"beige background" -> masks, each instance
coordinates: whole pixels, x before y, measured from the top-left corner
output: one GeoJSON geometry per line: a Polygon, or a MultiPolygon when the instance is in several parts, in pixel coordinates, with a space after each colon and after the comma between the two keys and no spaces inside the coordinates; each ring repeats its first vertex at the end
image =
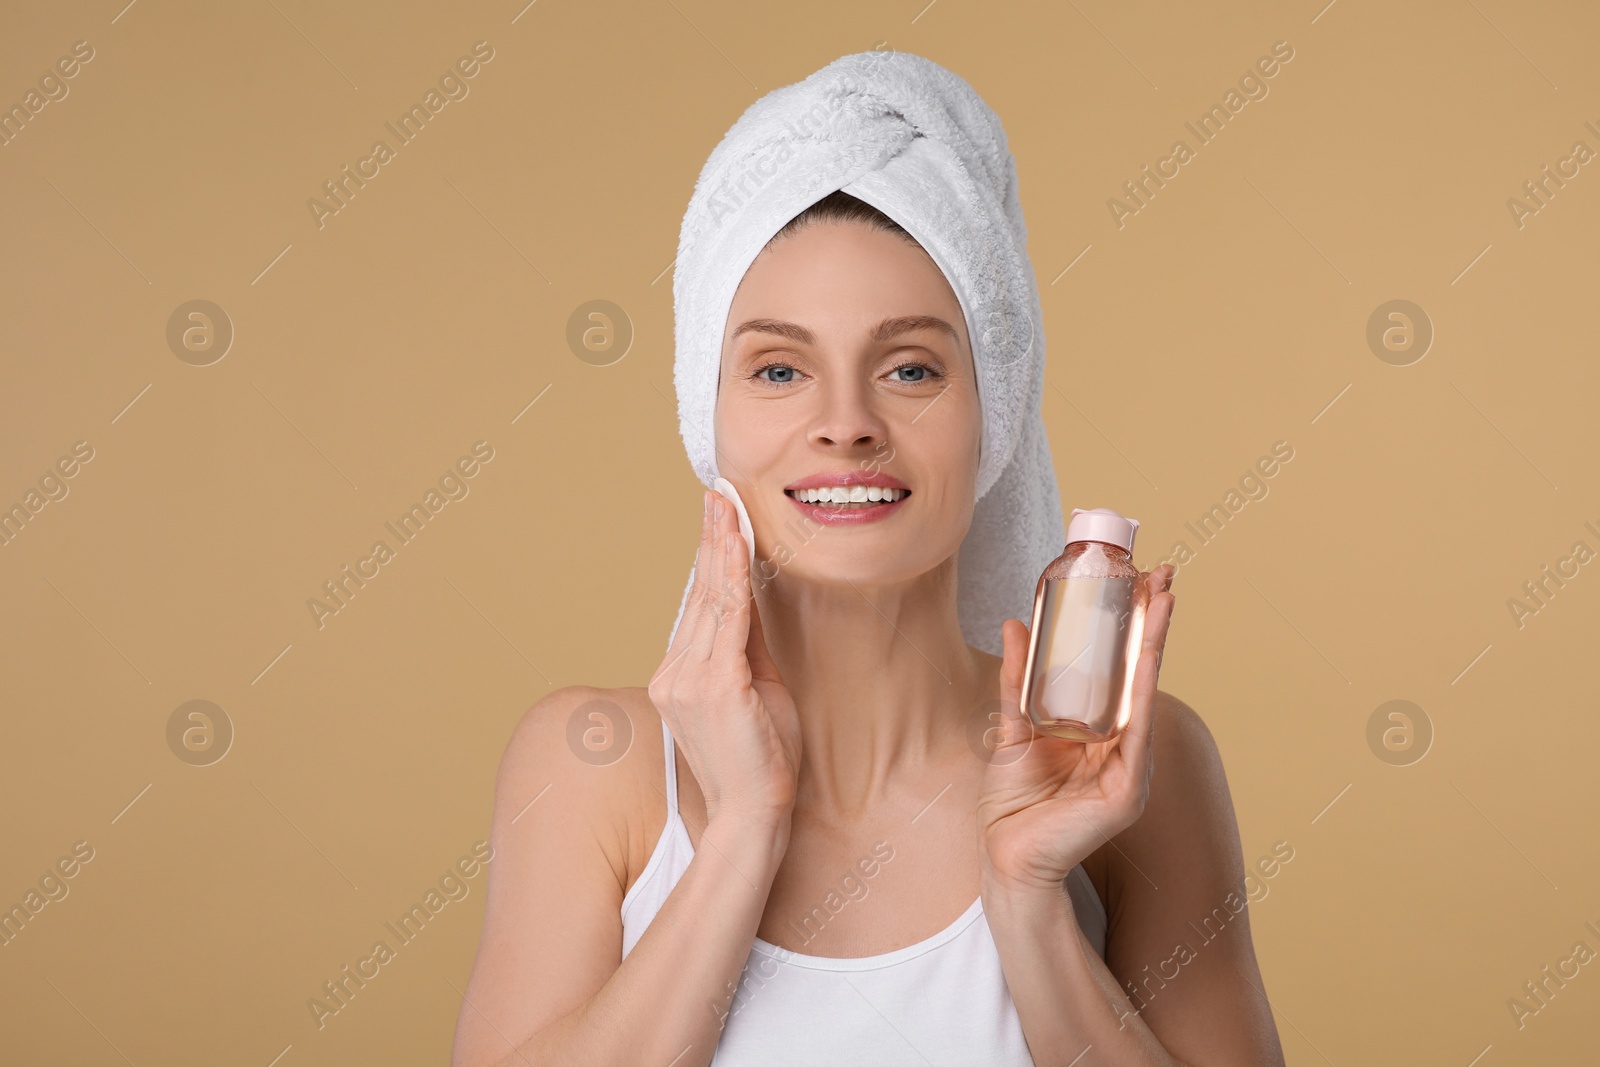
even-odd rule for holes
{"type": "Polygon", "coordinates": [[[844,54],[880,45],[927,55],[967,78],[1004,119],[1016,156],[1050,346],[1045,408],[1066,506],[1111,506],[1141,519],[1141,566],[1189,542],[1162,685],[1202,713],[1225,758],[1248,864],[1285,840],[1295,849],[1251,919],[1289,1064],[1556,1064],[1599,1058],[1600,963],[1584,967],[1519,1029],[1507,1002],[1582,942],[1600,951],[1600,872],[1595,852],[1597,564],[1585,566],[1519,627],[1507,603],[1581,542],[1600,549],[1595,292],[1600,166],[1592,162],[1519,228],[1506,202],[1600,127],[1593,5],[1476,0],[1414,4],[996,4],[750,5],[692,0],[627,4],[182,4],[16,6],[0,36],[0,103],[18,102],[81,39],[95,55],[0,153],[1,506],[17,505],[79,440],[95,455],[0,553],[3,586],[0,904],[14,906],[81,840],[95,855],[0,953],[6,1062],[244,1064],[444,1063],[480,927],[483,873],[320,1031],[306,1004],[487,833],[495,765],[518,716],[555,686],[644,684],[661,657],[697,536],[699,488],[684,459],[672,399],[671,270],[681,217],[704,157],[747,105],[844,54]],[[495,450],[458,499],[319,630],[306,605],[480,440],[495,450]],[[1281,39],[1295,51],[1254,101],[1119,230],[1106,204],[1281,39]],[[454,101],[319,230],[306,204],[480,40],[495,51],[454,101]],[[167,346],[167,320],[190,299],[215,301],[236,331],[221,361],[193,367],[167,346]],[[219,705],[236,733],[220,763],[188,766],[167,746],[167,721],[191,699],[219,705]],[[1368,318],[1393,298],[1420,305],[1437,334],[1420,361],[1391,366],[1367,345],[1368,318]],[[623,308],[634,335],[625,357],[597,367],[568,348],[568,316],[594,298],[623,308]],[[1434,734],[1425,758],[1397,767],[1368,744],[1368,720],[1387,700],[1413,701],[1434,734]],[[1208,545],[1186,531],[1281,440],[1294,456],[1208,545]]]}

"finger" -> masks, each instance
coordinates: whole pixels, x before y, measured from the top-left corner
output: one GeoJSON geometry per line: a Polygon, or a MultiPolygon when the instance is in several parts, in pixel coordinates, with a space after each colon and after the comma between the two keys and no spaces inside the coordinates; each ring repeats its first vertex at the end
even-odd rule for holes
{"type": "Polygon", "coordinates": [[[734,558],[734,579],[742,593],[748,597],[746,631],[744,646],[745,657],[753,678],[782,684],[781,675],[768,647],[758,605],[754,596],[749,565],[749,553],[741,532],[735,530],[730,536],[729,552],[734,558]]]}
{"type": "Polygon", "coordinates": [[[1170,564],[1163,564],[1147,574],[1146,580],[1149,591],[1152,595],[1165,591],[1170,590],[1176,572],[1174,567],[1170,564]]]}
{"type": "Polygon", "coordinates": [[[1155,687],[1156,653],[1148,647],[1140,656],[1135,671],[1131,711],[1128,725],[1109,743],[1108,756],[1113,759],[1120,759],[1137,781],[1144,781],[1151,756],[1153,735],[1153,714],[1155,687]]]}
{"type": "Polygon", "coordinates": [[[725,580],[725,569],[721,564],[721,554],[724,550],[719,509],[726,506],[723,498],[714,490],[708,490],[711,507],[704,547],[703,584],[696,628],[685,655],[686,662],[703,664],[710,660],[717,641],[718,632],[723,623],[721,619],[725,580]]]}
{"type": "Polygon", "coordinates": [[[737,514],[730,503],[726,503],[719,518],[720,558],[719,628],[711,655],[714,662],[746,682],[754,674],[749,666],[747,651],[750,633],[752,596],[748,577],[749,560],[743,537],[738,528],[737,514]]]}
{"type": "Polygon", "coordinates": [[[712,490],[706,490],[703,494],[702,524],[687,598],[676,634],[670,646],[662,667],[657,673],[658,677],[673,666],[679,666],[692,657],[697,646],[697,635],[703,637],[708,622],[707,602],[709,598],[708,574],[712,531],[712,490]]]}
{"type": "Polygon", "coordinates": [[[1007,619],[1002,622],[1002,663],[1000,675],[1001,727],[995,753],[1011,745],[1030,744],[1034,736],[1032,723],[1021,703],[1021,687],[1030,635],[1028,626],[1019,619],[1007,619]]]}
{"type": "Polygon", "coordinates": [[[1177,572],[1169,563],[1160,568],[1157,569],[1166,571],[1163,581],[1163,589],[1170,592],[1177,572]]]}
{"type": "Polygon", "coordinates": [[[1161,654],[1163,650],[1174,597],[1164,592],[1154,597],[1147,610],[1133,687],[1132,702],[1133,706],[1128,725],[1116,738],[1117,750],[1130,768],[1147,769],[1151,757],[1154,723],[1154,707],[1161,654]]]}
{"type": "Polygon", "coordinates": [[[1156,652],[1156,663],[1158,670],[1170,626],[1170,622],[1175,606],[1175,596],[1170,592],[1163,590],[1152,595],[1147,606],[1141,644],[1141,656],[1145,648],[1154,648],[1156,652]]]}
{"type": "Polygon", "coordinates": [[[999,680],[1000,700],[1007,706],[1020,708],[1022,683],[1029,637],[1028,627],[1018,619],[1007,619],[1002,622],[1003,653],[999,680]]]}
{"type": "Polygon", "coordinates": [[[767,645],[758,605],[752,596],[749,613],[750,617],[749,632],[746,644],[746,656],[753,679],[782,683],[781,675],[767,645]]]}

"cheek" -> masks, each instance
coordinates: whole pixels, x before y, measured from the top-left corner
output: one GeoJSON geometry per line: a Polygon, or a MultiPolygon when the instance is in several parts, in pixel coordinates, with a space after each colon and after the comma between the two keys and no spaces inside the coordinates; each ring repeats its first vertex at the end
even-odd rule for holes
{"type": "Polygon", "coordinates": [[[963,527],[970,523],[980,457],[981,435],[975,404],[970,411],[954,404],[937,419],[938,407],[950,398],[937,402],[913,422],[908,419],[891,441],[896,447],[885,465],[889,470],[902,469],[918,473],[925,483],[919,490],[924,496],[929,518],[963,527]]]}
{"type": "Polygon", "coordinates": [[[902,440],[915,443],[916,450],[937,464],[939,469],[957,473],[970,473],[974,479],[982,449],[982,428],[981,413],[975,397],[957,398],[947,395],[922,410],[914,422],[904,427],[902,440]]]}
{"type": "Polygon", "coordinates": [[[803,442],[804,414],[797,405],[765,403],[731,394],[719,402],[715,417],[717,460],[726,477],[731,467],[752,479],[759,480],[763,472],[792,445],[797,433],[803,442]]]}

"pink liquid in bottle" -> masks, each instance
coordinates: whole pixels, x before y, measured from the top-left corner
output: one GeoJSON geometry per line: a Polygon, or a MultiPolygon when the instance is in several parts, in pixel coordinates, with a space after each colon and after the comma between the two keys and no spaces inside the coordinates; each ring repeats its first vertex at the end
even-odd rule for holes
{"type": "Polygon", "coordinates": [[[1125,728],[1130,717],[1133,676],[1141,647],[1149,593],[1130,557],[1138,522],[1108,509],[1073,509],[1064,552],[1047,566],[1038,582],[1021,693],[1022,704],[1037,730],[1060,738],[1090,742],[1109,741],[1125,728]]]}

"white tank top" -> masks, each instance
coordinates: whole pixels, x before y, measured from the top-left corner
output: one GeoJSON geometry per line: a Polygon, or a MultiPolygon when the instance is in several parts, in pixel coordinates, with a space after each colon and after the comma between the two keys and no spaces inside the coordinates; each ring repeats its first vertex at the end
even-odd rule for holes
{"type": "MultiPolygon", "coordinates": [[[[920,942],[889,953],[857,958],[818,957],[787,950],[756,936],[728,1014],[711,1067],[813,1067],[818,1064],[872,1063],[875,1067],[925,1067],[949,1064],[964,1067],[1034,1067],[979,897],[948,927],[920,942]]],[[[647,865],[622,902],[623,958],[633,949],[693,858],[694,850],[678,809],[675,750],[671,733],[663,721],[667,806],[667,822],[647,865]]],[[[1081,928],[1103,959],[1108,915],[1086,871],[1079,864],[1071,870],[1066,882],[1081,928]]]]}

